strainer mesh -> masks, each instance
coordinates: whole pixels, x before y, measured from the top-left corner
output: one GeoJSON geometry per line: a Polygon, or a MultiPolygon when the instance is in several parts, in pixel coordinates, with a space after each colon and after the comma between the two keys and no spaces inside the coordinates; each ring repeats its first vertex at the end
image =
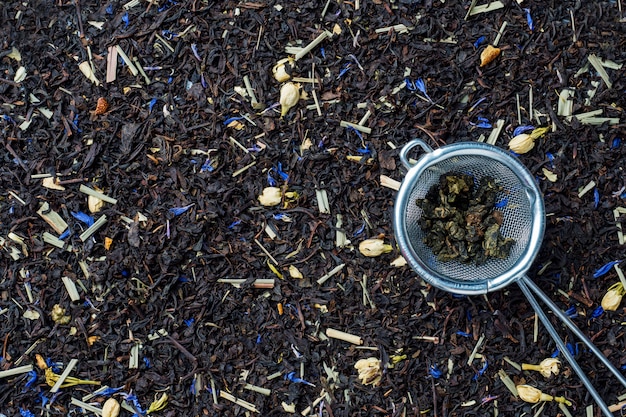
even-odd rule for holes
{"type": "Polygon", "coordinates": [[[497,277],[510,269],[527,248],[531,236],[533,214],[531,210],[531,203],[527,195],[526,190],[519,178],[509,167],[492,158],[476,155],[450,157],[437,162],[423,171],[413,182],[405,213],[405,223],[407,228],[408,240],[418,258],[431,269],[456,281],[471,281],[486,280],[497,277]],[[471,175],[477,180],[485,176],[489,176],[495,179],[504,189],[498,196],[496,201],[507,200],[507,205],[498,209],[503,212],[504,216],[501,232],[503,236],[512,238],[516,241],[511,250],[510,255],[505,259],[489,259],[485,264],[477,266],[473,263],[465,264],[455,260],[444,262],[438,261],[432,251],[423,242],[424,233],[419,225],[419,220],[423,211],[416,205],[417,198],[423,198],[432,186],[438,183],[441,175],[450,172],[464,173],[471,175]]]}

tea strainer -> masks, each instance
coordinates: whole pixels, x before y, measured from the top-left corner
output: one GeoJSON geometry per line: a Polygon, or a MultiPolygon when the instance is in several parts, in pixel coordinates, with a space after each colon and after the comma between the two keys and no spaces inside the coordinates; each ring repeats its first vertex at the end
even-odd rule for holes
{"type": "Polygon", "coordinates": [[[509,153],[495,146],[477,142],[463,142],[447,145],[433,151],[422,139],[415,139],[404,146],[400,153],[400,160],[408,171],[397,194],[394,209],[394,232],[399,248],[410,266],[420,277],[433,286],[452,293],[466,295],[477,295],[501,289],[513,282],[517,283],[563,355],[570,364],[605,415],[609,417],[613,415],[572,355],[537,301],[536,296],[590,349],[626,388],[626,379],[609,361],[602,353],[537,285],[525,275],[540,249],[545,229],[545,209],[542,195],[533,176],[522,163],[509,153]],[[451,172],[462,173],[473,176],[477,181],[486,176],[493,178],[503,187],[498,200],[505,202],[499,209],[503,214],[502,235],[515,240],[508,257],[504,259],[490,259],[481,265],[451,261],[441,262],[423,240],[425,234],[419,223],[422,211],[415,201],[419,198],[424,198],[433,185],[438,183],[441,175],[451,172]],[[424,152],[415,164],[409,160],[408,153],[419,146],[424,152]]]}

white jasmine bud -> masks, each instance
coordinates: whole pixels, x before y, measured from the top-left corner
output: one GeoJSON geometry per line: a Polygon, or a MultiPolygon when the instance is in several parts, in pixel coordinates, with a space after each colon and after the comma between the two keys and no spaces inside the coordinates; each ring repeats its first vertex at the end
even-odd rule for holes
{"type": "Polygon", "coordinates": [[[281,105],[281,117],[283,117],[291,108],[297,104],[300,98],[300,93],[298,85],[291,82],[287,82],[281,87],[280,92],[280,97],[279,101],[281,105]]]}
{"type": "Polygon", "coordinates": [[[619,306],[626,291],[620,281],[609,288],[607,292],[604,296],[601,303],[602,308],[606,311],[615,311],[619,306]]]}
{"type": "Polygon", "coordinates": [[[114,398],[111,397],[103,404],[102,409],[102,417],[116,417],[119,415],[120,411],[120,405],[118,401],[114,398]]]}
{"type": "Polygon", "coordinates": [[[534,140],[530,134],[523,133],[514,137],[509,143],[509,149],[514,152],[518,154],[523,154],[529,152],[534,146],[534,140]]]}
{"type": "Polygon", "coordinates": [[[372,238],[374,239],[367,239],[363,241],[359,244],[359,250],[364,256],[371,257],[376,257],[382,254],[391,252],[393,249],[392,245],[387,244],[386,245],[382,239],[372,238]]]}

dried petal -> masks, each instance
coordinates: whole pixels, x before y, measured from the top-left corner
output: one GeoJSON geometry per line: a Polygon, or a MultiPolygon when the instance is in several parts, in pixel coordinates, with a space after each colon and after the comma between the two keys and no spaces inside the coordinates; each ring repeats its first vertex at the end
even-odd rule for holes
{"type": "Polygon", "coordinates": [[[291,108],[297,104],[300,98],[299,85],[289,82],[284,84],[281,88],[280,93],[280,99],[279,101],[281,105],[281,117],[285,115],[289,110],[291,108]]]}
{"type": "Polygon", "coordinates": [[[120,404],[115,398],[111,397],[103,404],[102,411],[102,417],[116,417],[119,415],[120,411],[120,404]]]}
{"type": "Polygon", "coordinates": [[[89,195],[88,198],[88,208],[91,213],[96,213],[100,211],[104,205],[105,202],[99,198],[91,195],[89,195]]]}
{"type": "Polygon", "coordinates": [[[293,67],[294,59],[290,57],[279,60],[272,69],[273,77],[279,82],[285,82],[291,78],[290,71],[293,67]]]}
{"type": "Polygon", "coordinates": [[[542,168],[542,171],[545,177],[551,182],[556,182],[558,178],[557,174],[551,171],[546,168],[542,168]]]}
{"type": "Polygon", "coordinates": [[[99,115],[103,114],[107,111],[109,106],[107,101],[104,97],[100,97],[99,99],[98,97],[96,108],[94,112],[94,115],[99,115]]]}
{"type": "Polygon", "coordinates": [[[480,62],[480,67],[486,66],[487,65],[500,55],[501,51],[501,49],[493,46],[492,45],[488,45],[482,52],[480,56],[481,64],[480,62]]]}
{"type": "Polygon", "coordinates": [[[381,361],[373,356],[369,358],[359,360],[354,366],[358,371],[358,377],[364,385],[369,385],[376,386],[380,384],[382,377],[381,361]]]}
{"type": "Polygon", "coordinates": [[[522,154],[526,153],[531,150],[534,146],[534,140],[530,134],[523,133],[516,136],[509,142],[509,149],[514,152],[518,154],[522,154]]]}
{"type": "Polygon", "coordinates": [[[258,196],[259,202],[264,206],[275,206],[281,203],[282,197],[281,189],[277,187],[267,187],[263,189],[262,194],[258,196]]]}
{"type": "Polygon", "coordinates": [[[289,269],[289,273],[292,278],[301,279],[305,278],[303,276],[303,275],[296,266],[292,265],[290,265],[289,269]]]}
{"type": "Polygon", "coordinates": [[[55,190],[64,191],[65,187],[59,184],[58,183],[58,179],[54,177],[47,177],[42,180],[42,186],[46,187],[46,188],[55,190]]]}
{"type": "Polygon", "coordinates": [[[23,317],[28,319],[31,320],[36,320],[40,318],[40,314],[38,311],[29,309],[23,313],[23,317]]]}
{"type": "Polygon", "coordinates": [[[13,80],[14,82],[19,83],[23,81],[26,77],[27,75],[26,69],[24,66],[20,66],[16,72],[13,80]]]}

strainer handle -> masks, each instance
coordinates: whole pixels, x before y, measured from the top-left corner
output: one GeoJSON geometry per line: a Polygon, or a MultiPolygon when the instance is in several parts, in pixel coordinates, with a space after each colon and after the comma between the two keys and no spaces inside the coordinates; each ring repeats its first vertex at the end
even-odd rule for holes
{"type": "Polygon", "coordinates": [[[425,151],[423,152],[429,153],[433,152],[433,149],[421,139],[414,139],[406,144],[401,150],[399,155],[400,159],[404,166],[408,169],[412,168],[414,164],[411,163],[408,157],[408,152],[414,148],[414,147],[419,146],[425,151]]]}

